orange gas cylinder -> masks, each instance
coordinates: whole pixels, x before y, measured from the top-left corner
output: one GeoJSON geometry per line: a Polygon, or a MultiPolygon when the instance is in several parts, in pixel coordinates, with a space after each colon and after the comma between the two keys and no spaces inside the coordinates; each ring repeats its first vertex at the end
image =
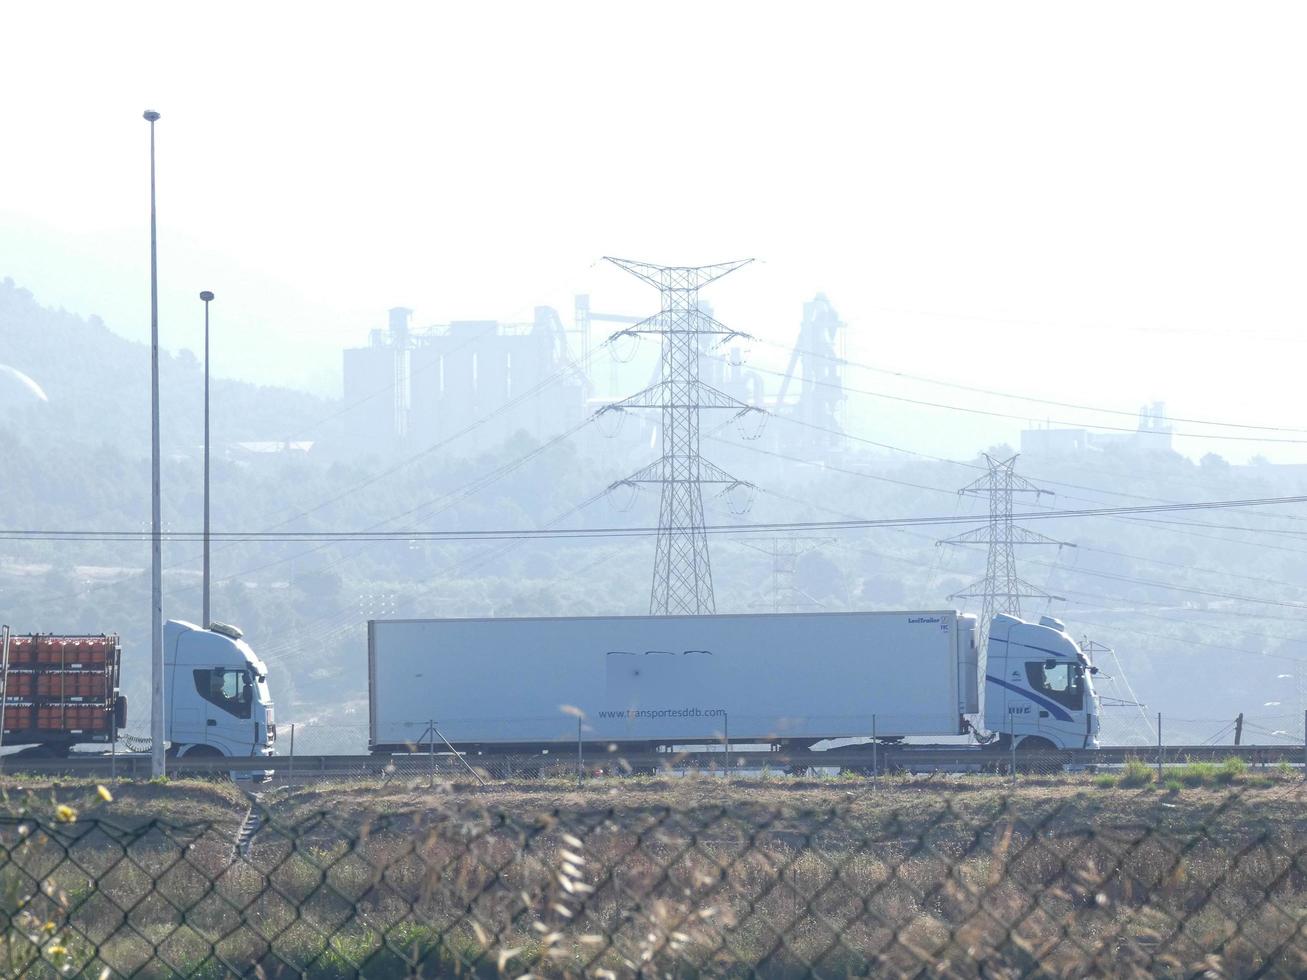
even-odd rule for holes
{"type": "Polygon", "coordinates": [[[66,642],[63,637],[47,636],[39,638],[38,645],[38,663],[46,665],[59,665],[63,663],[64,651],[66,642]]]}
{"type": "Polygon", "coordinates": [[[104,696],[104,684],[105,674],[101,671],[81,671],[67,675],[65,687],[68,696],[87,699],[104,696]]]}
{"type": "Polygon", "coordinates": [[[28,636],[11,636],[9,657],[10,665],[26,665],[32,663],[33,649],[32,638],[28,636]]]}
{"type": "Polygon", "coordinates": [[[28,671],[10,671],[8,677],[8,685],[5,696],[12,697],[31,697],[33,693],[34,674],[28,671]]]}

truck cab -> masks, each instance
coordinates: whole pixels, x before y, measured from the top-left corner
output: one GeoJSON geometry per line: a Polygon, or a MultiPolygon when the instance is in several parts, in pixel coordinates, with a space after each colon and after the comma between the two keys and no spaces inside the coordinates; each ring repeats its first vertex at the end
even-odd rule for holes
{"type": "Polygon", "coordinates": [[[1001,746],[1008,747],[1014,740],[1019,750],[1098,748],[1100,703],[1091,678],[1096,670],[1059,620],[1045,616],[1035,624],[1002,613],[991,620],[985,676],[985,729],[998,735],[1001,746]]]}
{"type": "Polygon", "coordinates": [[[168,754],[174,757],[253,757],[274,755],[276,734],[273,705],[267,684],[267,669],[235,627],[214,623],[207,629],[185,621],[169,620],[164,628],[166,703],[165,737],[170,744],[168,754]]]}

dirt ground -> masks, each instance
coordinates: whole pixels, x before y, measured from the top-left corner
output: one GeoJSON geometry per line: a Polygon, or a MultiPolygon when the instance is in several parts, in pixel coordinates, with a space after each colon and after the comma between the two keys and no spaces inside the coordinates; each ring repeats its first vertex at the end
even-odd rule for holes
{"type": "Polygon", "coordinates": [[[504,782],[489,785],[368,780],[273,788],[251,796],[227,780],[179,780],[162,783],[120,781],[104,784],[113,801],[102,798],[96,781],[5,778],[0,783],[0,815],[12,818],[54,813],[60,804],[70,807],[80,819],[106,819],[127,827],[151,820],[238,826],[253,802],[270,822],[291,826],[327,815],[340,830],[363,829],[380,814],[390,820],[410,818],[419,825],[439,816],[499,814],[519,822],[572,814],[606,815],[620,823],[671,814],[724,815],[741,822],[765,825],[782,816],[792,826],[828,826],[833,820],[861,828],[897,825],[904,833],[943,822],[967,827],[1009,816],[1040,824],[1052,818],[1069,827],[1134,825],[1237,835],[1265,832],[1291,838],[1307,837],[1307,788],[1299,777],[1270,774],[1230,785],[1181,789],[1098,787],[1085,775],[1023,778],[1016,787],[1001,777],[983,776],[882,778],[873,785],[869,780],[725,779],[715,777],[596,779],[579,787],[567,780],[504,782]]]}

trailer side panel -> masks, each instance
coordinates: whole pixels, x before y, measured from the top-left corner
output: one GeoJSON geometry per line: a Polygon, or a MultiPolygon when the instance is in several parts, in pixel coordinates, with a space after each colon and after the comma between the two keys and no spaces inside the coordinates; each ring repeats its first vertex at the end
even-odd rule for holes
{"type": "Polygon", "coordinates": [[[959,642],[969,642],[956,612],[928,612],[659,617],[375,621],[369,624],[370,723],[373,747],[423,743],[433,722],[441,735],[458,745],[528,744],[585,741],[687,743],[719,740],[728,734],[732,741],[850,737],[879,735],[946,735],[962,733],[961,717],[973,695],[964,687],[959,642]]]}

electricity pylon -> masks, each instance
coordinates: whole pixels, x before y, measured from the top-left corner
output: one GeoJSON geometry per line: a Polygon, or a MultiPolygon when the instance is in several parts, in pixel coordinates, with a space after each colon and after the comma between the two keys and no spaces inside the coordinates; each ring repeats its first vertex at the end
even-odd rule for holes
{"type": "Polygon", "coordinates": [[[661,458],[609,488],[650,484],[660,486],[660,509],[650,605],[652,615],[709,614],[716,612],[703,509],[702,488],[705,484],[721,486],[723,494],[753,485],[738,480],[700,455],[700,412],[705,409],[728,409],[740,416],[758,410],[706,384],[699,380],[700,359],[705,341],[711,338],[717,343],[747,335],[723,326],[699,307],[698,290],[753,260],[747,259],[701,267],[670,267],[610,257],[605,259],[661,291],[661,312],[613,335],[618,336],[656,335],[661,338],[661,380],[640,392],[606,407],[600,413],[633,409],[661,409],[661,458]]]}
{"type": "Polygon", "coordinates": [[[767,608],[776,613],[797,611],[803,608],[820,608],[822,603],[795,584],[798,560],[802,556],[834,540],[829,538],[782,536],[742,541],[745,546],[769,556],[772,562],[766,600],[751,604],[755,608],[767,608]]]}
{"type": "Polygon", "coordinates": [[[989,498],[989,519],[987,524],[969,530],[938,543],[953,545],[987,545],[986,576],[962,591],[951,595],[950,599],[967,598],[980,599],[982,603],[979,644],[982,673],[986,658],[990,625],[994,615],[1004,613],[1020,617],[1022,598],[1061,599],[1020,578],[1017,572],[1015,546],[1037,544],[1064,546],[1065,543],[1015,524],[1013,518],[1013,499],[1019,493],[1033,494],[1036,498],[1049,492],[1014,473],[1015,455],[1003,461],[984,454],[988,465],[987,473],[958,492],[963,495],[989,498]]]}

